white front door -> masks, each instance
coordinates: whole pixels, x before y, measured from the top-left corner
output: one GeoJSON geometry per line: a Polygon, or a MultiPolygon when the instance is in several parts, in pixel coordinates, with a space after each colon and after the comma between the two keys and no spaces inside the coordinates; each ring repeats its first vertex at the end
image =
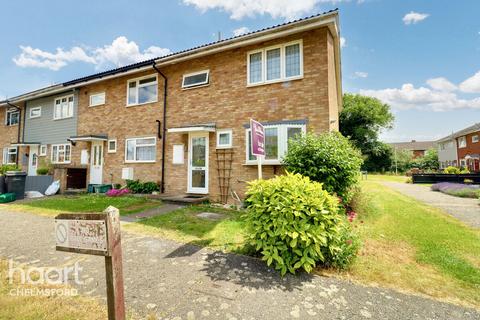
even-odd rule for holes
{"type": "Polygon", "coordinates": [[[38,161],[38,146],[30,146],[29,157],[28,175],[31,176],[35,176],[37,175],[38,161]]]}
{"type": "Polygon", "coordinates": [[[91,146],[90,167],[90,184],[102,184],[103,168],[103,141],[93,141],[91,146]]]}
{"type": "Polygon", "coordinates": [[[188,193],[208,194],[208,160],[209,150],[208,152],[209,139],[208,132],[204,132],[200,133],[189,133],[189,151],[188,174],[188,193]]]}

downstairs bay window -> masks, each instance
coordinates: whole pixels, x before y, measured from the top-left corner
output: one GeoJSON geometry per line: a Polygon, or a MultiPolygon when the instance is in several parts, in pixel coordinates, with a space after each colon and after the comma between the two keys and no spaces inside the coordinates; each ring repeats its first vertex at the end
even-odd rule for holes
{"type": "Polygon", "coordinates": [[[52,145],[52,152],[51,159],[52,163],[57,164],[69,164],[71,161],[71,145],[69,144],[59,144],[55,145],[52,145]]]}
{"type": "MultiPolygon", "coordinates": [[[[283,157],[286,153],[288,149],[288,144],[290,140],[306,132],[306,128],[305,124],[282,124],[270,125],[264,125],[265,131],[265,157],[262,163],[268,165],[280,165],[283,157]]],[[[257,164],[257,159],[252,153],[251,138],[250,129],[246,129],[246,164],[257,164]]]]}
{"type": "Polygon", "coordinates": [[[146,138],[134,138],[126,139],[125,158],[125,163],[133,163],[138,162],[142,163],[155,162],[156,158],[156,137],[148,137],[146,138]]]}

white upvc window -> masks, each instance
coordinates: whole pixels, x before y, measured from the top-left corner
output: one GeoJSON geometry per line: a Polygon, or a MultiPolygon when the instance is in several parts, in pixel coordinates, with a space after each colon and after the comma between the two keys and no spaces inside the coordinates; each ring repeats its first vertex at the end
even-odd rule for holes
{"type": "Polygon", "coordinates": [[[110,153],[116,153],[117,151],[117,140],[115,139],[109,139],[107,145],[107,152],[110,153]]]}
{"type": "Polygon", "coordinates": [[[126,139],[125,156],[125,163],[144,162],[156,162],[156,137],[146,137],[144,138],[132,138],[126,139]]]}
{"type": "Polygon", "coordinates": [[[467,145],[466,136],[464,136],[459,138],[458,137],[458,142],[459,148],[466,148],[467,145]]]}
{"type": "Polygon", "coordinates": [[[247,56],[247,85],[249,86],[265,84],[285,81],[303,78],[303,43],[301,39],[296,41],[249,52],[247,56]]]}
{"type": "Polygon", "coordinates": [[[158,83],[156,74],[152,76],[148,76],[136,79],[129,80],[127,84],[127,106],[141,105],[142,104],[157,102],[158,100],[158,83]]]}
{"type": "Polygon", "coordinates": [[[5,165],[12,165],[16,164],[17,159],[18,149],[15,147],[5,147],[3,150],[3,156],[2,163],[5,165]]]}
{"type": "Polygon", "coordinates": [[[6,110],[5,125],[8,126],[12,126],[17,125],[19,124],[20,116],[20,112],[19,110],[14,108],[11,108],[6,110]]]}
{"type": "Polygon", "coordinates": [[[42,107],[40,106],[38,107],[36,107],[30,108],[29,114],[29,118],[34,119],[32,118],[37,118],[41,117],[42,109],[42,107]]]}
{"type": "Polygon", "coordinates": [[[473,135],[472,138],[472,143],[478,143],[479,141],[479,136],[477,135],[473,135]]]}
{"type": "Polygon", "coordinates": [[[46,156],[47,154],[47,145],[41,145],[40,147],[39,156],[46,156]]]}
{"type": "Polygon", "coordinates": [[[460,162],[460,166],[464,168],[466,167],[466,160],[465,159],[461,159],[460,162]]]}
{"type": "MultiPolygon", "coordinates": [[[[302,124],[280,124],[278,125],[265,125],[265,157],[262,163],[266,164],[277,165],[281,164],[281,161],[288,149],[289,140],[306,133],[306,125],[302,124]]],[[[257,164],[256,156],[252,154],[251,138],[250,129],[246,129],[246,164],[257,164]]]]}
{"type": "Polygon", "coordinates": [[[216,131],[216,138],[217,149],[223,149],[232,148],[232,137],[233,133],[232,129],[221,129],[216,131]]]}
{"type": "Polygon", "coordinates": [[[55,164],[67,164],[71,162],[71,145],[69,144],[55,144],[57,145],[52,145],[51,162],[55,164]]]}
{"type": "Polygon", "coordinates": [[[183,75],[182,88],[186,89],[200,86],[204,86],[208,84],[209,84],[209,70],[205,70],[197,72],[196,72],[183,75]]]}
{"type": "Polygon", "coordinates": [[[104,105],[106,100],[106,96],[105,92],[99,92],[101,93],[97,93],[90,95],[89,100],[89,106],[92,107],[103,105],[104,105]]]}
{"type": "Polygon", "coordinates": [[[74,111],[74,98],[73,94],[68,96],[60,97],[55,99],[54,106],[54,120],[57,120],[69,118],[73,117],[74,111]]]}

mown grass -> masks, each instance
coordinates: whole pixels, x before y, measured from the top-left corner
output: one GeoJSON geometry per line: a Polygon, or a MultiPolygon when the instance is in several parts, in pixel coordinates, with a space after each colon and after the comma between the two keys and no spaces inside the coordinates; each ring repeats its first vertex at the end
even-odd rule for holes
{"type": "Polygon", "coordinates": [[[380,181],[399,182],[406,183],[406,182],[408,178],[404,175],[398,174],[400,175],[392,175],[372,174],[368,174],[367,179],[367,181],[380,181]]]}
{"type": "Polygon", "coordinates": [[[125,228],[132,231],[146,233],[150,235],[163,237],[181,242],[194,244],[202,246],[207,246],[219,250],[241,253],[245,253],[247,250],[244,245],[244,223],[241,218],[241,213],[238,211],[201,205],[203,206],[192,206],[170,212],[166,214],[146,219],[137,223],[126,225],[125,228]],[[222,214],[222,218],[217,220],[211,220],[197,217],[200,212],[210,212],[222,214]]]}
{"type": "Polygon", "coordinates": [[[25,211],[49,216],[53,216],[62,213],[89,212],[101,212],[111,205],[119,209],[121,215],[126,215],[141,212],[151,208],[161,206],[161,201],[149,199],[145,197],[128,196],[116,197],[108,197],[104,195],[90,194],[83,195],[61,196],[55,196],[51,198],[37,199],[20,203],[16,203],[4,205],[8,210],[25,211]]]}
{"type": "Polygon", "coordinates": [[[17,289],[25,288],[52,289],[57,289],[62,287],[50,285],[25,285],[20,283],[19,275],[11,285],[8,276],[8,265],[6,261],[0,260],[0,319],[17,319],[28,320],[49,319],[49,320],[106,319],[107,315],[106,308],[93,299],[79,296],[70,297],[66,296],[23,296],[15,295],[17,289]],[[14,296],[11,294],[13,289],[14,296]]]}
{"type": "Polygon", "coordinates": [[[427,295],[447,301],[480,308],[480,231],[466,226],[435,208],[428,206],[372,181],[363,181],[362,186],[363,194],[357,201],[355,208],[359,215],[354,225],[363,240],[363,247],[358,258],[350,270],[339,275],[366,283],[372,283],[427,295]]]}

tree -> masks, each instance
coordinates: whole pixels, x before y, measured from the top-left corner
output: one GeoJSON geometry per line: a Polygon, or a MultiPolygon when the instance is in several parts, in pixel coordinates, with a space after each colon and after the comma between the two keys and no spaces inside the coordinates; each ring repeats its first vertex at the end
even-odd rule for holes
{"type": "Polygon", "coordinates": [[[343,109],[340,115],[340,131],[344,136],[349,137],[355,146],[361,151],[365,158],[365,162],[363,168],[370,171],[380,171],[385,169],[391,161],[392,151],[387,146],[379,141],[379,135],[382,130],[393,128],[394,117],[390,110],[390,106],[375,98],[355,94],[345,93],[343,99],[343,109]]]}

